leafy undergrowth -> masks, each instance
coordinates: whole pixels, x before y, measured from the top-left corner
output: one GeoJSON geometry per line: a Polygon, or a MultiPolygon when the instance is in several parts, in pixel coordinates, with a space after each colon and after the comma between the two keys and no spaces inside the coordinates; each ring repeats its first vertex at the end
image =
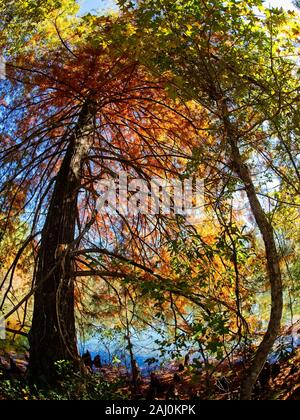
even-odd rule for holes
{"type": "Polygon", "coordinates": [[[57,371],[59,379],[55,388],[41,388],[35,385],[28,385],[25,376],[17,374],[13,377],[8,378],[3,371],[0,380],[0,400],[118,400],[127,399],[127,396],[122,392],[123,382],[122,378],[115,377],[108,381],[103,374],[84,374],[73,372],[67,362],[59,362],[57,365],[57,371]]]}
{"type": "MultiPolygon", "coordinates": [[[[195,371],[192,367],[186,367],[175,365],[171,365],[166,368],[156,372],[147,377],[139,378],[137,387],[133,387],[131,380],[125,370],[109,366],[104,367],[96,373],[80,374],[73,372],[67,362],[59,362],[57,366],[59,380],[55,389],[40,389],[36,386],[30,386],[26,383],[25,376],[19,375],[10,378],[1,373],[0,382],[0,400],[105,400],[150,399],[164,400],[168,399],[187,400],[191,399],[208,400],[235,400],[239,398],[239,387],[244,370],[241,364],[231,365],[225,365],[219,369],[217,374],[212,374],[204,370],[195,371]]],[[[275,376],[268,370],[264,371],[254,392],[253,399],[258,400],[300,400],[300,349],[277,365],[277,371],[275,376]]]]}

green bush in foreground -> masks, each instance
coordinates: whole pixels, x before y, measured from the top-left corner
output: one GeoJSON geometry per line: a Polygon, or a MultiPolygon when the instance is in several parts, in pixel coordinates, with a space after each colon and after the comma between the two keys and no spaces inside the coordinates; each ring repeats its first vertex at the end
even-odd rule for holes
{"type": "Polygon", "coordinates": [[[123,384],[123,380],[119,379],[110,383],[100,374],[85,374],[74,372],[70,363],[65,361],[61,361],[56,363],[58,378],[57,384],[54,388],[46,387],[42,387],[35,385],[29,385],[25,379],[3,379],[0,372],[0,400],[121,400],[126,398],[120,390],[123,384]]]}

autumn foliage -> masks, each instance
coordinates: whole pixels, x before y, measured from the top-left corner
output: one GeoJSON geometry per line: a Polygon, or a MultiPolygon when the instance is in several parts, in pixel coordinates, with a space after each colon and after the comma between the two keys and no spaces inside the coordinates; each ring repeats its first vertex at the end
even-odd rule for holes
{"type": "MultiPolygon", "coordinates": [[[[99,333],[101,337],[121,340],[130,360],[133,395],[139,394],[139,374],[136,360],[134,335],[155,332],[156,353],[173,360],[194,358],[188,374],[201,377],[199,391],[203,398],[210,398],[222,381],[233,385],[224,391],[227,397],[239,396],[250,400],[257,391],[255,386],[268,367],[267,358],[274,353],[288,313],[294,325],[299,287],[299,148],[298,65],[294,57],[298,55],[300,31],[296,13],[264,8],[261,2],[212,1],[208,10],[204,2],[142,0],[136,4],[120,0],[118,14],[78,16],[76,3],[67,1],[47,1],[43,7],[20,1],[8,6],[0,3],[1,47],[7,58],[7,78],[0,84],[0,204],[1,308],[13,334],[28,335],[29,351],[28,379],[41,386],[58,384],[57,362],[67,361],[74,371],[85,372],[77,343],[99,333]],[[115,211],[99,212],[100,181],[117,180],[121,173],[126,173],[129,181],[139,179],[149,186],[153,178],[167,181],[203,178],[205,198],[200,218],[194,223],[174,211],[128,215],[115,211]]],[[[127,191],[131,200],[140,191],[127,191]]]]}

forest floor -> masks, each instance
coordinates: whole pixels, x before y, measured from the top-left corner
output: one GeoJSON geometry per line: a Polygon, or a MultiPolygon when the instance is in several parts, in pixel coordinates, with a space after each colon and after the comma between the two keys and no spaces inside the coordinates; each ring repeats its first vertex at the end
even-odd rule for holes
{"type": "MultiPolygon", "coordinates": [[[[195,372],[187,366],[182,372],[182,365],[176,365],[155,372],[152,376],[144,377],[140,380],[138,388],[138,398],[155,399],[161,400],[170,399],[187,400],[191,399],[208,400],[237,400],[239,397],[239,390],[242,378],[244,374],[244,366],[238,364],[234,366],[225,365],[219,369],[217,375],[212,375],[203,371],[195,372]]],[[[300,400],[300,348],[289,358],[274,365],[267,364],[261,375],[255,390],[254,399],[259,400],[300,400]],[[273,372],[272,366],[276,366],[273,372]]],[[[114,370],[104,368],[105,377],[110,381],[121,372],[114,370]]],[[[131,383],[128,383],[120,390],[123,395],[134,395],[134,391],[131,383]]]]}
{"type": "MultiPolygon", "coordinates": [[[[190,367],[174,363],[138,379],[137,387],[133,387],[132,383],[125,369],[112,366],[105,366],[90,376],[98,378],[108,384],[118,384],[115,390],[116,399],[136,399],[163,400],[170,399],[187,400],[191,399],[208,400],[233,400],[238,399],[241,380],[245,367],[240,363],[232,364],[225,364],[219,368],[217,374],[212,375],[203,369],[197,372],[190,367]]],[[[255,390],[254,399],[261,400],[300,400],[300,348],[293,354],[274,365],[267,364],[260,378],[255,390]]],[[[15,364],[13,380],[0,376],[0,400],[8,399],[9,386],[14,393],[13,381],[24,378],[27,363],[22,355],[12,353],[0,356],[0,366],[4,369],[12,369],[9,365],[13,360],[15,364]],[[3,384],[5,384],[5,393],[3,393],[3,384]]],[[[31,399],[27,392],[25,399],[31,399]]]]}

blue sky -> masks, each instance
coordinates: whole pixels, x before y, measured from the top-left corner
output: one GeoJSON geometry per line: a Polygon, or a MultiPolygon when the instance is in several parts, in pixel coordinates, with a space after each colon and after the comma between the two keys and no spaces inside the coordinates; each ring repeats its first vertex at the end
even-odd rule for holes
{"type": "Polygon", "coordinates": [[[98,10],[99,9],[105,10],[114,8],[115,6],[115,1],[113,0],[79,0],[79,1],[81,4],[81,11],[83,12],[87,12],[94,9],[98,10]]]}
{"type": "MultiPolygon", "coordinates": [[[[94,9],[100,9],[104,10],[111,9],[115,7],[115,1],[113,0],[79,0],[82,5],[81,11],[83,12],[87,12],[94,9]]],[[[287,9],[295,9],[295,8],[292,3],[292,0],[271,0],[267,1],[265,2],[268,3],[273,6],[278,7],[283,7],[287,9]]]]}

